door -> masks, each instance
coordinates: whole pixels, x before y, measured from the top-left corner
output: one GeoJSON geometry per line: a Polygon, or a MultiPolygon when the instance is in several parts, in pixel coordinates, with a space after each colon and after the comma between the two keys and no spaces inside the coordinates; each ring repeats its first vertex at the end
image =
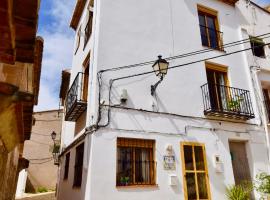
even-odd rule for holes
{"type": "Polygon", "coordinates": [[[86,102],[87,102],[88,92],[89,76],[89,59],[88,57],[84,64],[83,69],[84,67],[83,72],[84,72],[83,77],[83,81],[82,96],[82,100],[86,102]]]}
{"type": "Polygon", "coordinates": [[[268,89],[263,89],[263,93],[264,97],[265,108],[267,112],[268,118],[268,123],[270,120],[270,100],[269,96],[268,89]]]}
{"type": "Polygon", "coordinates": [[[238,185],[242,182],[245,181],[251,181],[251,179],[249,165],[246,150],[246,142],[238,142],[231,141],[229,144],[232,162],[234,176],[235,180],[235,184],[238,185]]]}
{"type": "Polygon", "coordinates": [[[214,110],[219,111],[227,108],[227,95],[228,97],[227,90],[227,72],[219,71],[210,68],[206,68],[207,78],[209,90],[209,94],[211,106],[211,109],[214,110]]]}

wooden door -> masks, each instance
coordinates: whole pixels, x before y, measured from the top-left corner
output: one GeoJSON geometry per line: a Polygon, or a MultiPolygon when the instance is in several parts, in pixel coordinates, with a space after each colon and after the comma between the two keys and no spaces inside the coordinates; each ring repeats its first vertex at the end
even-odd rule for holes
{"type": "Polygon", "coordinates": [[[83,73],[84,71],[83,80],[83,84],[82,99],[83,101],[87,102],[88,92],[89,76],[89,57],[85,62],[83,68],[84,66],[83,73]]]}
{"type": "Polygon", "coordinates": [[[214,110],[222,110],[224,106],[226,109],[226,102],[228,94],[227,93],[226,87],[228,82],[227,79],[227,73],[225,72],[215,70],[208,68],[206,68],[207,78],[209,90],[209,92],[211,107],[214,110]]]}
{"type": "Polygon", "coordinates": [[[238,142],[231,141],[229,144],[232,162],[234,176],[235,180],[235,184],[238,185],[242,183],[244,181],[251,181],[251,179],[249,165],[246,150],[246,142],[238,142]]]}
{"type": "Polygon", "coordinates": [[[270,101],[268,89],[263,89],[263,93],[264,97],[265,108],[267,112],[268,118],[268,123],[270,120],[270,101]]]}

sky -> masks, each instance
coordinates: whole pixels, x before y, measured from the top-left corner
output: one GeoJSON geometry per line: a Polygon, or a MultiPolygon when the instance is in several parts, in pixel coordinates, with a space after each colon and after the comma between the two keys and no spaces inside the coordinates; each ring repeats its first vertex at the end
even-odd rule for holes
{"type": "MultiPolygon", "coordinates": [[[[41,5],[39,15],[39,21],[38,34],[44,38],[44,46],[42,66],[40,86],[39,99],[38,106],[34,107],[35,111],[40,111],[54,109],[58,109],[59,105],[59,93],[61,77],[61,73],[63,69],[71,68],[72,58],[73,52],[74,32],[69,26],[70,21],[75,5],[76,0],[41,0],[41,5]]],[[[270,0],[255,0],[255,2],[262,6],[270,5],[270,0]]]]}
{"type": "Polygon", "coordinates": [[[42,66],[40,86],[38,106],[35,107],[35,111],[40,111],[52,109],[58,109],[59,101],[59,93],[61,77],[61,71],[67,68],[71,68],[73,49],[74,31],[69,27],[69,23],[75,6],[75,0],[41,0],[41,4],[39,14],[38,35],[43,37],[44,41],[44,46],[42,66]]]}

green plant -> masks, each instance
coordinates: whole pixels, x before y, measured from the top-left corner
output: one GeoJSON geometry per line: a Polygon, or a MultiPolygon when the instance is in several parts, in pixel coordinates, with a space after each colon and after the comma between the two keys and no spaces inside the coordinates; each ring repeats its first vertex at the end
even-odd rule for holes
{"type": "Polygon", "coordinates": [[[226,190],[226,195],[229,200],[249,200],[250,198],[250,194],[253,188],[253,184],[249,182],[243,182],[243,183],[239,185],[235,185],[229,186],[226,190]]]}
{"type": "Polygon", "coordinates": [[[241,105],[241,101],[243,101],[243,98],[240,97],[236,95],[236,99],[232,99],[227,102],[227,106],[229,110],[239,110],[241,105]]]}
{"type": "Polygon", "coordinates": [[[270,175],[266,174],[268,173],[263,172],[261,173],[256,175],[255,189],[259,192],[265,194],[270,194],[270,175]]]}
{"type": "Polygon", "coordinates": [[[48,189],[44,187],[39,187],[38,189],[37,187],[37,192],[40,193],[48,192],[48,189]]]}
{"type": "Polygon", "coordinates": [[[60,144],[55,144],[53,148],[52,154],[53,153],[59,153],[60,151],[60,144]]]}
{"type": "Polygon", "coordinates": [[[127,185],[129,181],[129,177],[121,177],[120,180],[121,184],[126,185],[127,185]]]}

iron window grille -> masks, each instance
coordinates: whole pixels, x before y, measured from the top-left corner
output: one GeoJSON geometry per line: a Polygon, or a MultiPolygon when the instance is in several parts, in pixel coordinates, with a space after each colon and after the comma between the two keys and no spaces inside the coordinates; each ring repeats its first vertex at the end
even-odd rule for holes
{"type": "Polygon", "coordinates": [[[70,153],[67,153],[65,157],[65,163],[64,176],[64,180],[68,179],[69,169],[70,155],[70,153]]]}
{"type": "Polygon", "coordinates": [[[134,139],[118,138],[117,159],[117,175],[116,180],[117,178],[116,185],[119,186],[144,185],[155,185],[156,181],[155,180],[156,174],[155,176],[156,163],[153,158],[153,154],[154,142],[153,140],[144,140],[134,139]]]}
{"type": "Polygon", "coordinates": [[[86,24],[84,32],[85,32],[84,47],[86,46],[88,42],[91,35],[92,29],[92,24],[93,14],[90,10],[89,12],[89,15],[88,20],[86,24]]]}
{"type": "Polygon", "coordinates": [[[74,174],[73,187],[81,187],[82,180],[83,166],[84,150],[84,143],[80,144],[76,149],[75,165],[74,170],[74,174]]]}
{"type": "Polygon", "coordinates": [[[200,25],[200,29],[202,45],[207,47],[219,50],[224,51],[222,39],[223,37],[223,32],[220,31],[203,25],[200,25]]]}

